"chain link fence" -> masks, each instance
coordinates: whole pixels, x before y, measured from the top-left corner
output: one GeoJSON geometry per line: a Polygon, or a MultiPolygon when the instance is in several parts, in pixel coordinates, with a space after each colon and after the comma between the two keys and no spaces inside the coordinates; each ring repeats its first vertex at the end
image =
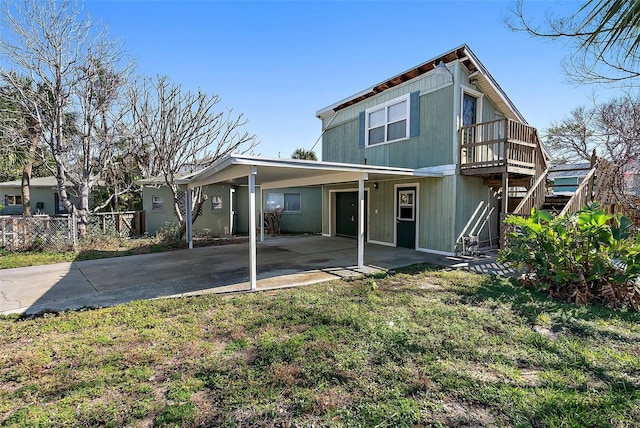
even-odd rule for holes
{"type": "Polygon", "coordinates": [[[0,248],[10,251],[26,251],[30,250],[43,251],[67,251],[75,248],[77,241],[77,227],[74,215],[58,217],[40,216],[25,217],[19,216],[0,216],[0,248]]]}
{"type": "MultiPolygon", "coordinates": [[[[68,251],[76,248],[78,241],[78,229],[75,215],[58,216],[54,217],[36,215],[31,217],[19,216],[0,216],[0,248],[9,251],[68,251]]],[[[95,213],[90,216],[86,232],[93,237],[103,235],[111,237],[116,236],[125,238],[142,235],[145,230],[145,218],[144,211],[130,212],[95,213]]]]}

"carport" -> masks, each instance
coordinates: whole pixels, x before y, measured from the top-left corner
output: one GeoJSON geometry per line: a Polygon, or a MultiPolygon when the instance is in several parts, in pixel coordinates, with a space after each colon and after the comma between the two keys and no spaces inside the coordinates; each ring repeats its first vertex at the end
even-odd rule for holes
{"type": "MultiPolygon", "coordinates": [[[[251,289],[256,290],[257,266],[256,199],[256,186],[260,186],[262,191],[269,189],[358,182],[357,264],[359,268],[364,268],[365,220],[365,197],[364,182],[370,180],[374,181],[400,179],[414,177],[443,177],[442,172],[425,169],[413,169],[368,165],[289,159],[277,159],[238,155],[227,155],[200,172],[179,180],[177,184],[186,186],[186,209],[187,237],[189,248],[193,248],[192,213],[191,207],[192,189],[201,186],[219,183],[227,183],[231,185],[248,185],[249,251],[249,280],[251,289]]],[[[260,240],[264,241],[264,229],[261,221],[260,228],[260,240]]],[[[260,203],[260,218],[263,219],[263,207],[260,203]]]]}

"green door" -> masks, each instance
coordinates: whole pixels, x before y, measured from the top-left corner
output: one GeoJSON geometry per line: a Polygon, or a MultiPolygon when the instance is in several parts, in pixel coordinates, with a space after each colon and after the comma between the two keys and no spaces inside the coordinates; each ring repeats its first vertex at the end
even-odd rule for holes
{"type": "MultiPolygon", "coordinates": [[[[336,206],[335,210],[336,226],[336,235],[352,237],[357,237],[358,233],[358,192],[336,192],[335,195],[336,206]]],[[[365,208],[365,225],[366,225],[366,210],[365,208]]],[[[365,192],[365,206],[366,208],[366,194],[365,192]]],[[[366,234],[366,227],[365,228],[365,236],[366,234]]]]}
{"type": "Polygon", "coordinates": [[[397,240],[397,246],[416,249],[416,187],[405,187],[397,189],[397,206],[396,210],[397,240]]]}

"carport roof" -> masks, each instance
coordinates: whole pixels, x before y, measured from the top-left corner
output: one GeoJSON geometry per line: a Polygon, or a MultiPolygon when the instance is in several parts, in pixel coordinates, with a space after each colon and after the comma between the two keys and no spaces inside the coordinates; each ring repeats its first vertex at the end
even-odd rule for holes
{"type": "Polygon", "coordinates": [[[266,158],[242,155],[229,155],[224,157],[202,170],[180,179],[177,183],[191,187],[224,182],[240,185],[247,184],[249,175],[255,172],[256,185],[260,185],[263,189],[318,185],[357,181],[366,174],[365,180],[373,181],[414,177],[442,177],[447,174],[438,168],[411,169],[369,165],[277,158],[266,158]]]}

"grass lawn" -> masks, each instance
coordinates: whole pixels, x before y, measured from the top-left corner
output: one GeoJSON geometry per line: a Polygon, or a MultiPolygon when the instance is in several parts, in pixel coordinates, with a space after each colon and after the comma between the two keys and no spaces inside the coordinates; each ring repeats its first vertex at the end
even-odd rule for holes
{"type": "MultiPolygon", "coordinates": [[[[71,251],[36,251],[12,252],[0,248],[0,269],[6,269],[51,264],[56,263],[98,259],[168,251],[187,248],[187,243],[173,239],[161,240],[154,237],[129,239],[98,235],[93,240],[81,241],[77,252],[71,251]]],[[[194,238],[194,246],[198,247],[202,246],[221,245],[246,241],[248,238],[194,238]]]]}
{"type": "Polygon", "coordinates": [[[23,319],[12,317],[0,319],[0,426],[181,426],[266,427],[279,426],[350,427],[494,426],[521,427],[627,427],[640,425],[640,314],[566,305],[547,299],[544,295],[515,287],[508,279],[416,266],[378,277],[347,282],[339,281],[275,292],[135,302],[111,308],[68,312],[23,319]]]}

